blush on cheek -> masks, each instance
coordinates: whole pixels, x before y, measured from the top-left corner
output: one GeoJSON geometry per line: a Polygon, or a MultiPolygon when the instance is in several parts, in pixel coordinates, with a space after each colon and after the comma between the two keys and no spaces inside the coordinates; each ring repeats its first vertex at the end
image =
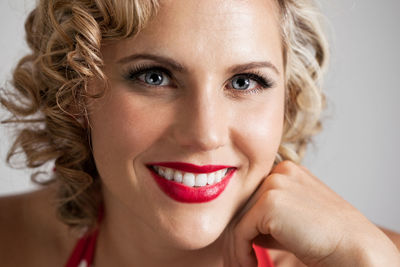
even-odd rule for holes
{"type": "Polygon", "coordinates": [[[94,112],[96,124],[94,129],[104,146],[118,153],[117,157],[133,160],[139,154],[145,151],[162,136],[170,120],[171,112],[161,105],[156,105],[148,99],[132,93],[126,88],[114,86],[113,96],[99,103],[97,110],[94,112]]]}
{"type": "Polygon", "coordinates": [[[260,167],[266,170],[271,167],[275,159],[281,140],[283,128],[283,120],[284,114],[283,106],[277,105],[263,105],[262,109],[255,110],[251,115],[249,114],[245,119],[237,120],[235,131],[234,131],[237,136],[236,140],[240,140],[241,144],[238,144],[243,152],[247,154],[247,159],[250,165],[249,168],[260,167]]]}
{"type": "Polygon", "coordinates": [[[92,137],[92,141],[94,156],[100,175],[105,183],[116,192],[124,192],[129,188],[135,188],[135,186],[127,186],[128,180],[132,183],[136,183],[136,179],[121,179],[124,177],[135,177],[135,171],[133,168],[135,159],[148,149],[157,137],[159,133],[160,128],[154,118],[154,110],[152,111],[143,107],[143,103],[138,103],[138,99],[126,94],[118,94],[118,89],[113,87],[114,92],[113,97],[101,99],[94,105],[91,111],[92,137]],[[118,189],[113,188],[117,185],[118,189]]]}

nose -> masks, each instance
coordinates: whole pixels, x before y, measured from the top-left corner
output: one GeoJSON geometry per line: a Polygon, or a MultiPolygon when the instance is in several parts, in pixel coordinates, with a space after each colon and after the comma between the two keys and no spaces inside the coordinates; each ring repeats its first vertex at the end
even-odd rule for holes
{"type": "Polygon", "coordinates": [[[186,150],[193,151],[208,151],[217,149],[225,145],[229,139],[228,119],[229,113],[225,108],[223,98],[216,93],[215,88],[199,88],[199,90],[194,90],[189,94],[183,98],[178,109],[172,136],[177,145],[186,150]]]}

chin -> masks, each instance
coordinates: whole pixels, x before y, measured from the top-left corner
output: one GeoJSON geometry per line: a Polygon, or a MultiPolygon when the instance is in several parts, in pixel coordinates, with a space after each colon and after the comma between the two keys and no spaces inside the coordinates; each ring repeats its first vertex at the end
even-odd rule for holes
{"type": "Polygon", "coordinates": [[[206,218],[201,218],[197,217],[197,220],[191,220],[191,222],[184,223],[173,220],[169,222],[170,224],[164,232],[164,236],[169,244],[177,249],[182,250],[199,250],[207,247],[213,244],[221,235],[224,231],[229,220],[224,220],[221,218],[216,219],[212,216],[206,218]]]}
{"type": "Polygon", "coordinates": [[[196,231],[186,235],[176,235],[170,239],[174,243],[174,247],[175,247],[180,250],[200,250],[205,248],[213,244],[220,236],[223,231],[217,233],[213,233],[196,231]]]}

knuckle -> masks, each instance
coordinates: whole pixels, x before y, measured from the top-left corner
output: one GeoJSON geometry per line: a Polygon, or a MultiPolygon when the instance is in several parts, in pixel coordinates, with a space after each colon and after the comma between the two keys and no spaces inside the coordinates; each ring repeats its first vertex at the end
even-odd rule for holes
{"type": "Polygon", "coordinates": [[[287,179],[284,175],[278,174],[272,174],[268,179],[268,188],[273,189],[277,189],[284,188],[287,184],[287,179]]]}
{"type": "Polygon", "coordinates": [[[282,203],[282,197],[283,199],[282,193],[278,190],[270,190],[262,196],[262,199],[261,199],[263,207],[262,207],[265,212],[260,221],[258,226],[261,231],[266,234],[268,233],[270,234],[274,231],[276,231],[276,222],[277,216],[279,213],[279,208],[282,203]]]}
{"type": "Polygon", "coordinates": [[[273,210],[273,208],[279,206],[279,204],[281,201],[282,197],[280,192],[276,189],[273,189],[268,191],[263,195],[261,200],[263,204],[263,206],[269,210],[273,210]]]}
{"type": "Polygon", "coordinates": [[[280,173],[289,174],[293,173],[295,169],[297,166],[294,162],[287,160],[284,161],[280,163],[275,167],[275,171],[280,173]]]}
{"type": "Polygon", "coordinates": [[[280,221],[278,220],[269,219],[268,224],[265,226],[268,227],[268,233],[274,237],[280,236],[282,232],[282,223],[278,222],[280,221]]]}

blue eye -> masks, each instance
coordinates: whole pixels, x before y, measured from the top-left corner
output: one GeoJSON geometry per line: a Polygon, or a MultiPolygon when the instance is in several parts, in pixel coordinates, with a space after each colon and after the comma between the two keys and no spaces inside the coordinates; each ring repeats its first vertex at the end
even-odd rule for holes
{"type": "Polygon", "coordinates": [[[267,77],[262,76],[261,74],[249,73],[245,73],[243,74],[239,74],[232,77],[229,83],[228,87],[236,92],[241,91],[244,93],[250,93],[259,92],[263,89],[267,89],[272,87],[274,86],[274,82],[270,79],[267,77]]]}
{"type": "Polygon", "coordinates": [[[231,83],[232,87],[233,88],[239,90],[247,90],[250,86],[252,84],[252,80],[247,77],[248,76],[242,75],[240,75],[233,78],[231,83]]]}
{"type": "Polygon", "coordinates": [[[124,76],[125,79],[129,81],[138,83],[142,84],[146,86],[152,86],[156,87],[171,86],[171,80],[169,71],[161,67],[143,66],[136,66],[136,67],[129,69],[124,76]]]}
{"type": "Polygon", "coordinates": [[[149,70],[139,75],[138,74],[137,79],[149,85],[156,86],[164,86],[169,84],[169,79],[162,71],[154,70],[149,70]]]}

